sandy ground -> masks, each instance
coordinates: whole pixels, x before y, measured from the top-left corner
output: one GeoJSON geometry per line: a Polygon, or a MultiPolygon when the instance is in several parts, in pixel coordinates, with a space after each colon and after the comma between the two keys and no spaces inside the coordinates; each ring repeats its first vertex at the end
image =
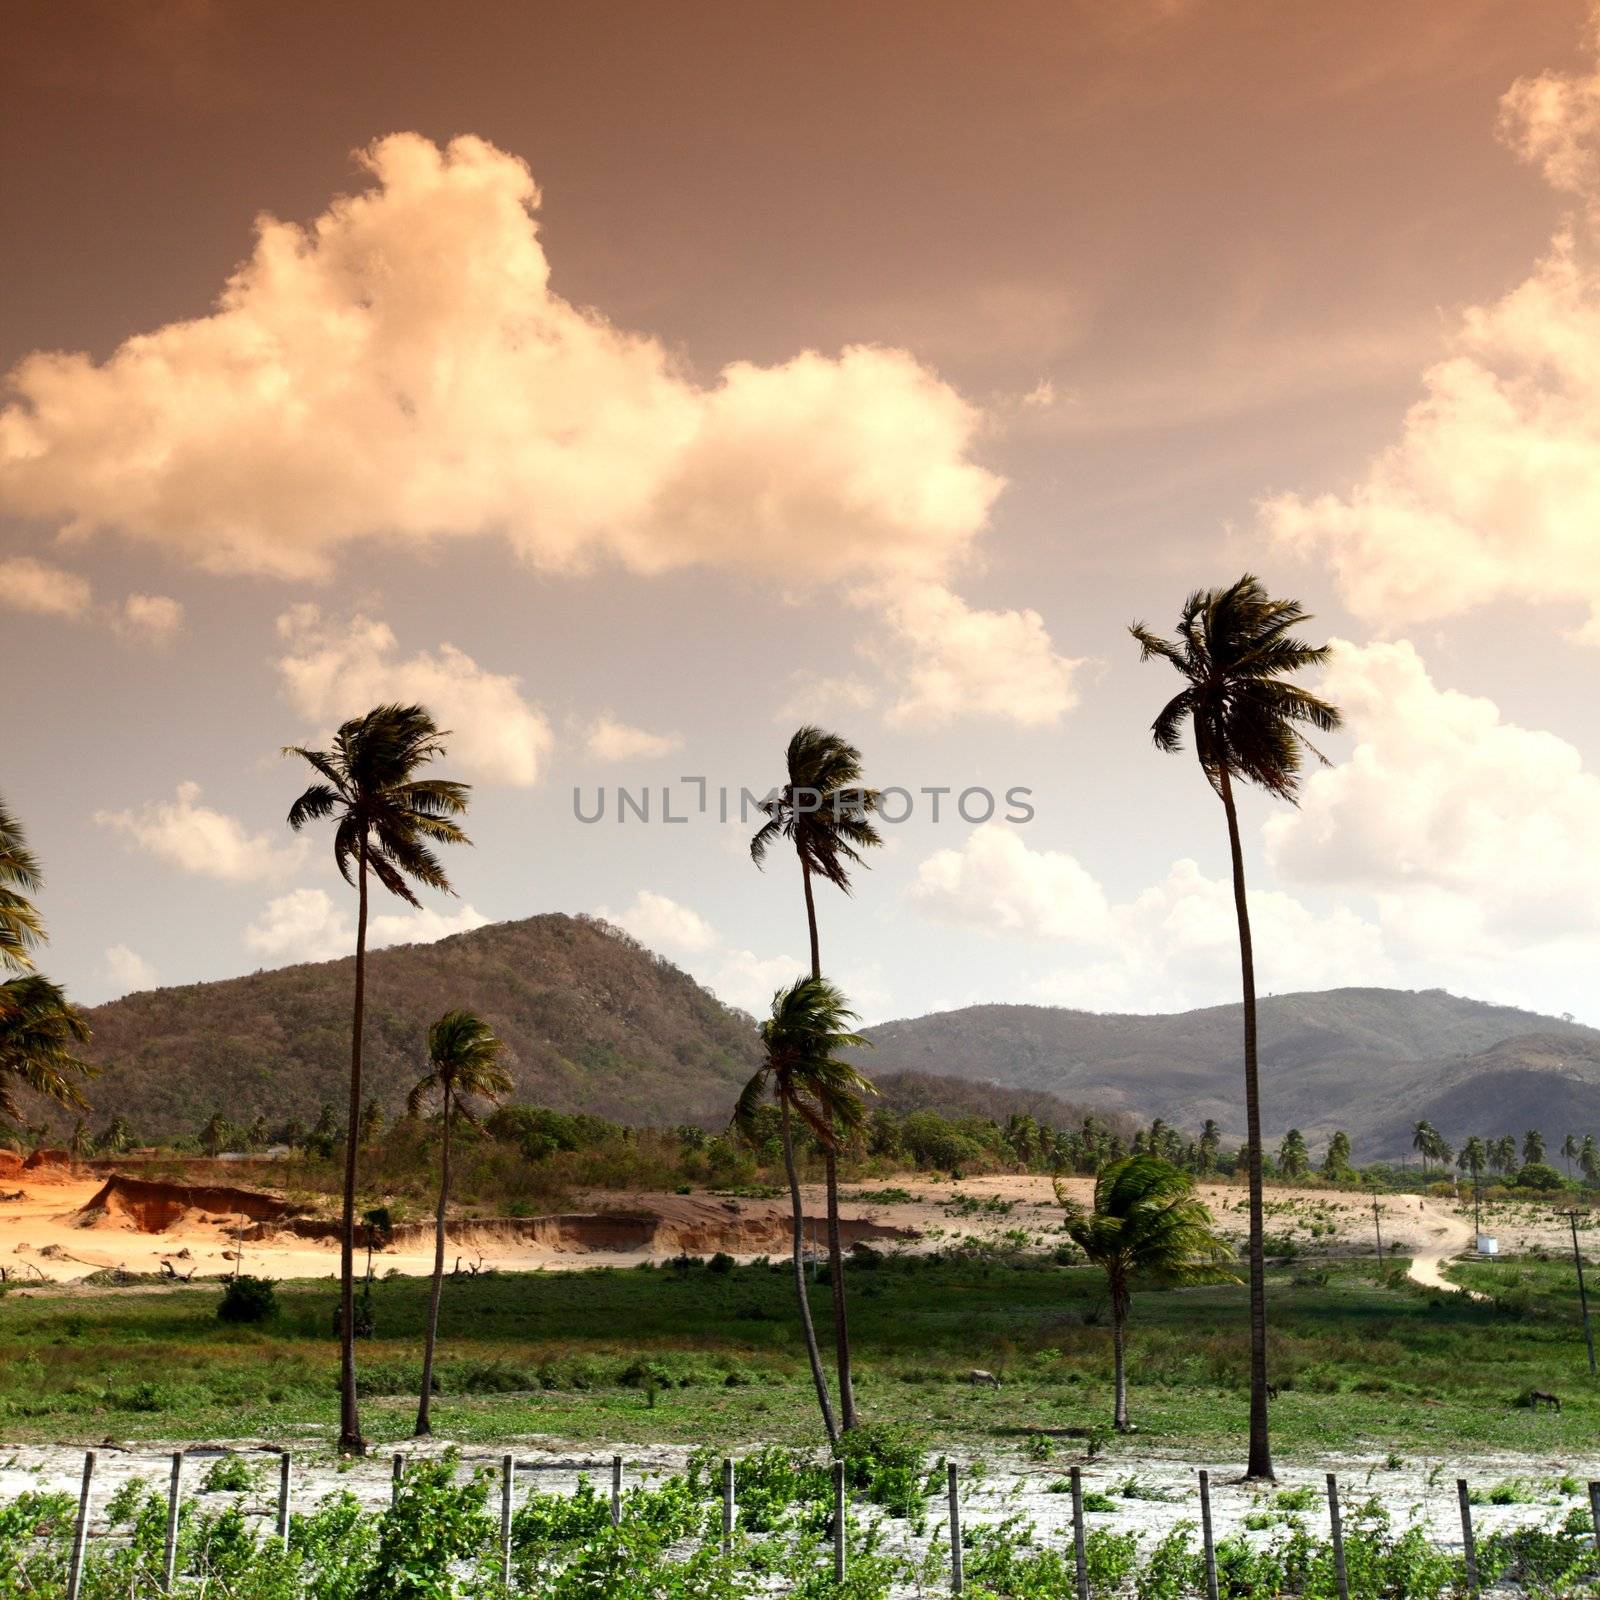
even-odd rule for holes
{"type": "MultiPolygon", "coordinates": [[[[1237,1461],[1199,1463],[1160,1455],[1117,1456],[1113,1462],[1089,1462],[1064,1454],[1041,1464],[1012,1457],[960,1458],[962,1517],[968,1529],[1020,1515],[1059,1548],[1071,1541],[1071,1496],[1051,1489],[1073,1464],[1081,1464],[1084,1488],[1111,1495],[1117,1509],[1087,1516],[1089,1528],[1134,1532],[1145,1549],[1181,1521],[1199,1522],[1197,1466],[1209,1465],[1215,1530],[1219,1538],[1241,1530],[1256,1541],[1268,1540],[1285,1525],[1251,1532],[1243,1527],[1247,1515],[1273,1511],[1277,1492],[1310,1489],[1316,1497],[1312,1510],[1293,1513],[1319,1536],[1329,1535],[1325,1473],[1336,1473],[1346,1521],[1360,1503],[1376,1496],[1400,1527],[1416,1521],[1439,1546],[1459,1552],[1462,1538],[1455,1484],[1459,1476],[1478,1489],[1518,1479],[1533,1496],[1527,1503],[1472,1508],[1476,1536],[1503,1528],[1554,1525],[1586,1499],[1560,1488],[1562,1477],[1582,1483],[1600,1473],[1600,1461],[1491,1453],[1444,1462],[1422,1457],[1395,1465],[1375,1455],[1345,1454],[1283,1470],[1275,1489],[1241,1484],[1237,1461]]],[[[597,1446],[587,1450],[553,1449],[547,1439],[507,1440],[517,1464],[517,1500],[531,1492],[571,1494],[582,1474],[606,1490],[613,1453],[623,1456],[625,1488],[683,1469],[688,1452],[681,1447],[597,1446]]],[[[290,1439],[294,1507],[304,1510],[335,1490],[352,1491],[369,1509],[381,1508],[391,1498],[392,1466],[389,1453],[342,1465],[327,1451],[326,1440],[312,1431],[303,1446],[290,1439]]],[[[211,1493],[202,1498],[215,1509],[237,1499],[264,1530],[275,1514],[279,1449],[260,1440],[186,1447],[184,1492],[197,1495],[208,1467],[221,1455],[236,1452],[257,1465],[257,1488],[240,1494],[211,1493]]],[[[107,1537],[103,1508],[118,1486],[134,1478],[164,1492],[170,1475],[170,1446],[99,1447],[91,1500],[92,1537],[107,1537]]],[[[29,1488],[78,1492],[84,1452],[64,1447],[30,1445],[0,1458],[0,1504],[29,1488]]],[[[948,1545],[948,1526],[941,1497],[931,1507],[926,1535],[914,1538],[901,1523],[884,1524],[889,1548],[920,1551],[932,1543],[948,1545]]],[[[469,1447],[462,1453],[461,1472],[487,1467],[499,1477],[501,1452],[469,1447]]],[[[441,1453],[445,1442],[431,1441],[401,1450],[406,1459],[441,1453]]],[[[876,1510],[858,1506],[858,1516],[876,1521],[876,1510]]]]}
{"type": "MultiPolygon", "coordinates": [[[[282,1278],[325,1278],[337,1274],[338,1243],[267,1226],[265,1237],[245,1238],[260,1227],[239,1213],[188,1204],[156,1219],[116,1205],[96,1213],[87,1209],[106,1179],[103,1172],[47,1168],[0,1177],[0,1268],[10,1281],[71,1283],[104,1269],[208,1277],[243,1269],[282,1278]]],[[[563,1270],[602,1264],[627,1266],[680,1253],[780,1254],[787,1246],[787,1208],[782,1200],[753,1200],[699,1193],[691,1196],[594,1193],[579,1196],[572,1214],[540,1221],[452,1223],[446,1261],[502,1270],[563,1270]]],[[[900,1235],[875,1240],[885,1249],[929,1250],[971,1239],[1046,1247],[1060,1240],[1060,1214],[1049,1179],[1033,1176],[982,1177],[955,1182],[914,1175],[843,1188],[843,1216],[863,1235],[890,1228],[900,1235]]],[[[1386,1253],[1410,1256],[1412,1277],[1435,1288],[1452,1289],[1439,1268],[1475,1243],[1470,1211],[1447,1200],[1390,1194],[1373,1200],[1334,1191],[1268,1188],[1267,1200],[1269,1251],[1373,1254],[1380,1228],[1386,1253]]],[[[1485,1208],[1484,1226],[1498,1235],[1502,1252],[1571,1249],[1566,1216],[1543,1205],[1514,1204],[1485,1208]]],[[[381,1271],[420,1275],[432,1270],[432,1240],[419,1227],[375,1258],[381,1271]]],[[[1226,1233],[1242,1239],[1246,1220],[1244,1190],[1230,1184],[1206,1184],[1200,1191],[1226,1233]]],[[[812,1247],[821,1248],[822,1192],[815,1185],[804,1192],[812,1247]]],[[[1067,1187],[1083,1203],[1091,1198],[1092,1179],[1072,1179],[1067,1187]]]]}

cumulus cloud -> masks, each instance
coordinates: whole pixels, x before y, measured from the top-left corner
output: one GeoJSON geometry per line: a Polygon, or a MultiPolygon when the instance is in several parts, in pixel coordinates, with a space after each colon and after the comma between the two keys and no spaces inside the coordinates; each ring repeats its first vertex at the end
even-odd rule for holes
{"type": "Polygon", "coordinates": [[[535,568],[570,574],[610,566],[645,575],[700,565],[760,576],[798,593],[826,584],[868,588],[920,616],[933,604],[973,640],[912,662],[906,716],[950,707],[984,714],[1006,649],[1016,648],[1022,704],[1035,719],[1067,705],[1043,630],[1032,613],[970,613],[939,591],[970,554],[1003,481],[972,458],[986,419],[978,408],[905,350],[857,344],[832,357],[808,350],[774,366],[736,360],[702,383],[654,337],[625,330],[555,294],[535,218],[541,195],[525,163],[479,138],[458,138],[442,149],[413,132],[382,138],[361,154],[369,187],[336,200],[307,227],[263,217],[252,253],[229,280],[212,312],[129,340],[100,365],[83,354],[34,352],[9,374],[12,403],[0,412],[0,510],[60,524],[69,542],[106,530],[165,549],[209,570],[320,579],[352,541],[383,539],[421,547],[457,537],[499,537],[535,568]]]}
{"type": "Polygon", "coordinates": [[[585,749],[592,760],[608,763],[657,758],[682,748],[683,740],[680,735],[658,735],[620,722],[609,712],[601,714],[590,726],[585,741],[585,749]]]}
{"type": "Polygon", "coordinates": [[[345,621],[324,617],[318,607],[304,603],[278,618],[278,632],[286,647],[277,664],[287,699],[303,716],[335,724],[385,701],[419,702],[452,734],[448,742],[451,759],[469,778],[525,787],[538,782],[554,741],[546,715],[522,697],[517,676],[489,672],[452,644],[405,657],[391,628],[380,620],[358,614],[345,621]]]}
{"type": "Polygon", "coordinates": [[[378,535],[422,543],[449,536],[499,534],[537,566],[566,571],[607,560],[647,573],[707,561],[799,579],[940,573],[983,525],[1000,481],[968,458],[980,414],[904,351],[857,346],[832,359],[809,351],[775,367],[734,361],[710,385],[697,384],[654,338],[625,331],[555,295],[533,215],[541,196],[525,163],[478,138],[458,138],[442,149],[414,133],[376,141],[362,156],[371,187],[336,201],[307,228],[263,217],[252,256],[231,277],[213,313],[129,340],[100,366],[83,355],[34,353],[10,374],[15,401],[0,417],[0,493],[12,513],[65,520],[73,536],[104,528],[176,550],[212,570],[320,576],[341,544],[378,535]]]}
{"type": "Polygon", "coordinates": [[[150,988],[155,984],[158,974],[155,967],[125,944],[120,943],[105,949],[105,973],[119,995],[150,988]]]}
{"type": "Polygon", "coordinates": [[[9,608],[41,615],[72,619],[80,618],[88,612],[92,599],[92,589],[89,583],[79,575],[29,557],[20,556],[0,559],[0,602],[9,608]]]}
{"type": "MultiPolygon", "coordinates": [[[[1239,977],[1237,938],[1231,881],[1207,877],[1192,859],[1176,861],[1165,878],[1127,902],[1113,903],[1093,876],[1070,854],[1030,847],[1014,827],[992,822],[974,830],[959,849],[939,851],[922,862],[907,893],[908,902],[932,920],[989,934],[1004,933],[1093,951],[1096,959],[1061,968],[1035,982],[1034,993],[1042,1000],[1098,1011],[1165,1011],[1221,1001],[1236,991],[1239,977]]],[[[1381,981],[1390,973],[1380,929],[1345,908],[1322,916],[1289,894],[1257,888],[1250,896],[1260,987],[1265,991],[1381,981]]]]}
{"type": "Polygon", "coordinates": [[[716,932],[699,914],[664,895],[648,890],[639,890],[630,906],[618,912],[603,906],[597,909],[597,915],[619,927],[653,950],[676,954],[705,952],[718,943],[716,932]]]}
{"type": "Polygon", "coordinates": [[[231,882],[279,879],[295,870],[304,860],[308,842],[274,833],[250,833],[238,819],[201,803],[201,786],[191,781],[179,784],[175,799],[148,803],[138,810],[96,811],[94,821],[129,838],[138,848],[189,873],[231,882]]]}
{"type": "Polygon", "coordinates": [[[724,1002],[758,1017],[769,1014],[774,994],[810,973],[807,964],[786,956],[762,957],[746,949],[726,949],[715,964],[707,969],[703,981],[724,1002]]]}
{"type": "Polygon", "coordinates": [[[1311,776],[1298,811],[1279,813],[1265,827],[1268,858],[1283,879],[1371,892],[1390,944],[1437,961],[1493,963],[1575,941],[1587,944],[1592,962],[1600,934],[1600,776],[1585,770],[1579,750],[1557,736],[1507,722],[1491,700],[1439,688],[1409,641],[1358,647],[1339,644],[1324,681],[1325,691],[1343,708],[1358,743],[1348,760],[1311,776]]]}
{"type": "Polygon", "coordinates": [[[1070,854],[1030,848],[1015,827],[993,821],[974,830],[959,849],[942,849],[921,862],[906,895],[909,902],[932,920],[959,927],[977,927],[1050,939],[1098,940],[1106,930],[1110,909],[1099,883],[1070,854]]]}
{"type": "Polygon", "coordinates": [[[1343,495],[1279,495],[1263,505],[1265,521],[1281,540],[1308,555],[1329,558],[1351,608],[1385,627],[1455,615],[1500,597],[1583,608],[1589,615],[1582,637],[1600,645],[1600,375],[1600,277],[1596,254],[1600,202],[1600,71],[1577,76],[1549,74],[1517,83],[1502,104],[1502,135],[1558,188],[1582,194],[1586,206],[1565,224],[1529,277],[1500,300],[1465,312],[1449,355],[1422,374],[1423,396],[1408,411],[1398,441],[1372,460],[1364,476],[1343,495]]]}
{"type": "MultiPolygon", "coordinates": [[[[283,964],[337,959],[354,953],[354,918],[322,889],[300,888],[271,900],[259,918],[245,929],[244,944],[253,951],[283,964]]],[[[431,907],[370,916],[367,942],[371,948],[413,943],[429,943],[485,925],[487,919],[468,904],[453,913],[443,913],[431,907]]]]}
{"type": "Polygon", "coordinates": [[[183,621],[183,607],[171,597],[133,593],[127,596],[113,614],[113,627],[126,637],[159,646],[168,643],[180,631],[183,621]]]}

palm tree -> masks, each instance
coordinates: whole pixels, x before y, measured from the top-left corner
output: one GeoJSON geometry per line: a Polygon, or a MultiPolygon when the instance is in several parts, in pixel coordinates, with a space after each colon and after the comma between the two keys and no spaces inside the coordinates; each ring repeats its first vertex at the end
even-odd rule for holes
{"type": "Polygon", "coordinates": [[[1221,1141],[1220,1129],[1215,1120],[1207,1118],[1204,1123],[1198,1142],[1197,1149],[1201,1173],[1209,1174],[1214,1170],[1221,1141]]]}
{"type": "Polygon", "coordinates": [[[1427,1163],[1437,1144],[1439,1137],[1429,1120],[1423,1119],[1413,1125],[1412,1149],[1421,1157],[1422,1174],[1425,1180],[1427,1173],[1427,1163]]]}
{"type": "Polygon", "coordinates": [[[0,966],[16,971],[32,970],[31,950],[44,941],[43,925],[39,913],[28,897],[40,887],[42,880],[39,864],[29,848],[20,824],[0,799],[0,966]]]}
{"type": "Polygon", "coordinates": [[[358,892],[351,1055],[341,1234],[341,1449],[363,1454],[366,1447],[360,1432],[354,1365],[354,1229],[361,1086],[369,871],[388,892],[414,906],[421,905],[409,881],[451,893],[449,882],[429,844],[469,842],[452,818],[465,812],[469,788],[460,782],[415,776],[419,769],[443,753],[445,736],[422,706],[385,704],[341,725],[328,752],[288,746],[284,753],[301,756],[320,777],[292,805],[287,820],[296,832],[312,821],[335,817],[334,856],[339,872],[358,892]]]}
{"type": "Polygon", "coordinates": [[[71,1110],[85,1111],[89,1107],[76,1081],[94,1076],[97,1069],[75,1055],[75,1048],[89,1041],[90,1029],[82,1013],[68,1001],[60,987],[39,974],[25,974],[0,983],[0,1115],[17,1122],[22,1114],[15,1090],[26,1089],[71,1110]]]}
{"type": "MultiPolygon", "coordinates": [[[[862,851],[883,843],[870,818],[878,805],[879,793],[861,784],[861,752],[837,735],[806,724],[793,734],[785,752],[785,782],[760,804],[767,820],[751,840],[751,859],[763,867],[768,850],[781,838],[793,843],[801,868],[813,980],[823,977],[812,878],[819,876],[848,894],[851,888],[850,867],[863,865],[862,851]]],[[[841,1417],[845,1430],[856,1427],[837,1191],[837,1140],[823,1140],[828,1246],[841,1417]]]]}
{"type": "Polygon", "coordinates": [[[451,1179],[450,1168],[452,1130],[458,1115],[478,1127],[476,1118],[466,1102],[476,1098],[497,1101],[512,1091],[513,1082],[498,1062],[502,1044],[483,1020],[465,1010],[447,1012],[432,1025],[429,1034],[430,1072],[411,1090],[407,1103],[407,1113],[415,1117],[435,1095],[439,1099],[442,1117],[440,1184],[435,1227],[435,1253],[415,1436],[429,1435],[432,1379],[446,1246],[446,1214],[451,1179]]]}
{"type": "Polygon", "coordinates": [[[1464,1143],[1457,1159],[1459,1167],[1470,1174],[1473,1184],[1475,1231],[1481,1234],[1481,1215],[1480,1182],[1486,1161],[1491,1158],[1498,1146],[1486,1147],[1485,1143],[1478,1135],[1472,1135],[1464,1143]]]}
{"type": "Polygon", "coordinates": [[[1561,1153],[1566,1164],[1568,1177],[1572,1177],[1572,1165],[1580,1153],[1580,1144],[1575,1134],[1569,1132],[1564,1137],[1561,1148],[1561,1153]]]}
{"type": "Polygon", "coordinates": [[[774,996],[771,1014],[760,1026],[766,1060],[743,1090],[734,1114],[735,1125],[748,1134],[754,1130],[763,1099],[770,1093],[779,1107],[781,1142],[792,1207],[792,1265],[801,1325],[823,1422],[830,1444],[837,1444],[838,1433],[816,1339],[804,1276],[804,1214],[794,1154],[794,1121],[798,1116],[825,1151],[843,1135],[858,1130],[864,1119],[863,1096],[876,1092],[868,1079],[837,1055],[843,1049],[866,1047],[867,1041],[850,1029],[857,1018],[838,989],[820,977],[803,978],[774,996]]]}
{"type": "Polygon", "coordinates": [[[1233,1249],[1214,1232],[1212,1213],[1194,1197],[1194,1178],[1157,1156],[1132,1155],[1106,1165],[1097,1176],[1092,1212],[1069,1199],[1059,1178],[1055,1190],[1065,1212],[1065,1229],[1071,1238],[1106,1275],[1112,1318],[1115,1386],[1114,1425],[1120,1432],[1128,1429],[1125,1351],[1125,1331],[1135,1282],[1189,1283],[1227,1278],[1220,1265],[1233,1259],[1233,1249]]]}
{"type": "Polygon", "coordinates": [[[1522,1160],[1524,1165],[1542,1164],[1546,1160],[1546,1142],[1542,1133],[1537,1130],[1530,1130],[1524,1134],[1522,1145],[1522,1160]]]}
{"type": "Polygon", "coordinates": [[[1193,592],[1182,609],[1176,641],[1168,641],[1136,622],[1131,629],[1145,659],[1167,660],[1185,682],[1181,691],[1163,707],[1151,727],[1156,748],[1169,753],[1181,749],[1184,723],[1190,723],[1200,768],[1225,809],[1241,959],[1250,1226],[1251,1373],[1249,1478],[1273,1478],[1268,1425],[1264,1231],[1255,977],[1243,858],[1234,793],[1236,778],[1281,799],[1296,801],[1304,753],[1318,754],[1301,731],[1306,726],[1329,732],[1341,724],[1336,707],[1286,679],[1329,658],[1330,647],[1306,644],[1290,632],[1309,618],[1298,601],[1271,599],[1256,578],[1247,573],[1227,589],[1193,592]]]}
{"type": "Polygon", "coordinates": [[[1592,1184],[1600,1181],[1600,1155],[1592,1134],[1586,1134],[1581,1142],[1579,1156],[1580,1169],[1586,1181],[1592,1184]]]}
{"type": "Polygon", "coordinates": [[[1277,1161],[1280,1173],[1285,1177],[1293,1179],[1305,1176],[1309,1169],[1309,1154],[1304,1136],[1298,1128],[1289,1128],[1280,1146],[1277,1161]]]}

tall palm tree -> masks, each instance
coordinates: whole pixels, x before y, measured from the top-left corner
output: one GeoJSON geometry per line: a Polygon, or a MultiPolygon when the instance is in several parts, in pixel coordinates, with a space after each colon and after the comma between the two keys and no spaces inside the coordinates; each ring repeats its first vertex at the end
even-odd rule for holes
{"type": "Polygon", "coordinates": [[[0,966],[15,971],[32,970],[31,950],[44,941],[43,923],[37,910],[28,897],[40,887],[42,879],[39,863],[29,848],[20,823],[0,799],[0,966]]]}
{"type": "Polygon", "coordinates": [[[792,1267],[800,1319],[823,1423],[831,1445],[837,1443],[838,1433],[813,1324],[804,1273],[804,1215],[794,1152],[794,1123],[798,1117],[825,1151],[843,1135],[857,1131],[865,1118],[863,1096],[876,1092],[869,1080],[837,1054],[844,1049],[866,1047],[867,1041],[851,1030],[857,1018],[838,989],[820,977],[811,976],[774,995],[771,1013],[759,1030],[766,1057],[741,1094],[733,1119],[747,1133],[754,1129],[762,1101],[770,1094],[779,1107],[781,1143],[792,1208],[792,1267]]]}
{"type": "Polygon", "coordinates": [[[1578,1158],[1580,1151],[1580,1144],[1575,1134],[1570,1132],[1565,1135],[1561,1147],[1561,1153],[1566,1165],[1569,1179],[1572,1175],[1572,1164],[1578,1158]]]}
{"type": "Polygon", "coordinates": [[[1120,1432],[1128,1429],[1125,1334],[1133,1286],[1139,1282],[1191,1283],[1229,1277],[1221,1266],[1235,1257],[1232,1248],[1214,1230],[1212,1214],[1194,1196],[1194,1178],[1161,1158],[1150,1155],[1132,1155],[1106,1165],[1097,1176],[1092,1210],[1086,1210],[1068,1197],[1059,1177],[1056,1182],[1056,1194],[1065,1211],[1065,1230],[1091,1261],[1105,1272],[1111,1307],[1114,1361],[1114,1425],[1120,1432]]]}
{"type": "MultiPolygon", "coordinates": [[[[751,856],[758,867],[763,866],[769,849],[781,838],[793,844],[801,869],[813,981],[823,977],[812,878],[820,877],[849,894],[851,867],[864,865],[862,851],[883,843],[870,818],[878,806],[878,792],[862,785],[860,751],[839,736],[805,724],[792,735],[785,752],[785,780],[760,806],[767,819],[751,841],[751,856]]],[[[828,1244],[841,1419],[846,1431],[856,1426],[837,1188],[837,1140],[823,1141],[828,1244]]]]}
{"type": "Polygon", "coordinates": [[[512,1091],[512,1080],[498,1062],[502,1044],[482,1019],[465,1010],[447,1012],[432,1025],[429,1034],[429,1073],[412,1088],[407,1103],[408,1114],[416,1117],[435,1096],[439,1100],[442,1118],[440,1180],[435,1229],[435,1252],[415,1436],[429,1435],[432,1380],[446,1245],[446,1215],[451,1179],[450,1159],[453,1127],[457,1117],[479,1126],[468,1101],[478,1099],[497,1101],[512,1091]]]}
{"type": "Polygon", "coordinates": [[[1412,1148],[1421,1157],[1422,1174],[1426,1179],[1428,1159],[1433,1153],[1439,1137],[1429,1120],[1423,1119],[1413,1124],[1412,1148]]]}
{"type": "Polygon", "coordinates": [[[1522,1145],[1522,1156],[1523,1164],[1540,1164],[1546,1160],[1546,1142],[1542,1133],[1538,1130],[1530,1130],[1524,1134],[1522,1145]]]}
{"type": "Polygon", "coordinates": [[[1288,675],[1325,663],[1331,650],[1300,641],[1291,631],[1309,618],[1298,601],[1272,599],[1255,577],[1247,573],[1226,589],[1193,592],[1182,609],[1175,641],[1168,641],[1136,622],[1131,629],[1145,659],[1162,658],[1178,672],[1185,685],[1162,709],[1151,726],[1155,745],[1165,753],[1180,750],[1185,722],[1192,727],[1195,749],[1203,774],[1223,805],[1227,825],[1241,960],[1250,1227],[1251,1376],[1249,1478],[1273,1478],[1268,1427],[1264,1236],[1256,1000],[1253,951],[1234,785],[1238,779],[1294,803],[1305,753],[1317,754],[1302,729],[1334,730],[1342,720],[1336,707],[1288,680],[1288,675]]]}
{"type": "Polygon", "coordinates": [[[319,776],[289,809],[288,824],[297,832],[312,821],[335,818],[334,853],[337,869],[358,894],[351,1054],[341,1233],[341,1449],[361,1454],[367,1448],[360,1432],[354,1365],[354,1227],[361,1090],[369,872],[390,894],[419,907],[412,881],[443,892],[453,892],[430,843],[467,843],[466,836],[452,818],[466,811],[469,786],[440,778],[418,778],[418,771],[444,752],[445,735],[421,706],[385,704],[341,725],[328,752],[292,746],[283,751],[303,758],[319,776]]]}

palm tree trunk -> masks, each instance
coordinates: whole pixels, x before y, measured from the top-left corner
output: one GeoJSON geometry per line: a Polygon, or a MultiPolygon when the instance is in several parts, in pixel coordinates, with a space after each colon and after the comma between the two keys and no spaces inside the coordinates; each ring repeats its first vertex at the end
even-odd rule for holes
{"type": "Polygon", "coordinates": [[[803,1208],[793,1150],[791,1109],[787,1098],[780,1095],[782,1146],[792,1205],[792,1255],[794,1279],[802,1330],[822,1418],[830,1445],[837,1444],[838,1434],[825,1375],[822,1366],[806,1288],[804,1268],[804,1229],[803,1208]]]}
{"type": "Polygon", "coordinates": [[[1125,1332],[1127,1309],[1122,1293],[1114,1288],[1111,1298],[1114,1369],[1114,1426],[1119,1431],[1127,1432],[1129,1425],[1128,1415],[1125,1352],[1125,1332]]]}
{"type": "Polygon", "coordinates": [[[440,1187],[436,1213],[435,1251],[421,1379],[419,1406],[414,1436],[431,1435],[430,1412],[435,1350],[441,1297],[446,1241],[446,1213],[450,1182],[450,1165],[452,1118],[450,1091],[446,1082],[443,1097],[443,1124],[440,1187]]]}
{"type": "Polygon", "coordinates": [[[1264,1249],[1263,1178],[1258,1067],[1257,1015],[1253,953],[1241,842],[1229,771],[1225,759],[1220,765],[1220,790],[1228,826],[1242,978],[1249,1211],[1250,1388],[1250,1432],[1247,1479],[1274,1479],[1271,1457],[1267,1403],[1267,1360],[1264,1249]]]}
{"type": "MultiPolygon", "coordinates": [[[[824,1151],[827,1236],[836,1361],[842,1427],[846,1431],[854,1429],[858,1421],[854,1401],[844,1275],[844,1264],[838,1204],[836,1151],[828,1145],[824,1151]]],[[[813,980],[821,979],[819,936],[809,862],[801,856],[813,980]]],[[[831,1134],[833,1121],[830,1113],[828,1121],[831,1134]]]]}
{"type": "Polygon", "coordinates": [[[368,917],[367,840],[363,831],[358,852],[358,920],[355,964],[349,1107],[346,1138],[341,1234],[341,1418],[339,1450],[364,1455],[367,1445],[361,1434],[357,1402],[354,1350],[355,1328],[354,1295],[354,1228],[357,1175],[357,1131],[361,1102],[366,938],[368,917]]]}

